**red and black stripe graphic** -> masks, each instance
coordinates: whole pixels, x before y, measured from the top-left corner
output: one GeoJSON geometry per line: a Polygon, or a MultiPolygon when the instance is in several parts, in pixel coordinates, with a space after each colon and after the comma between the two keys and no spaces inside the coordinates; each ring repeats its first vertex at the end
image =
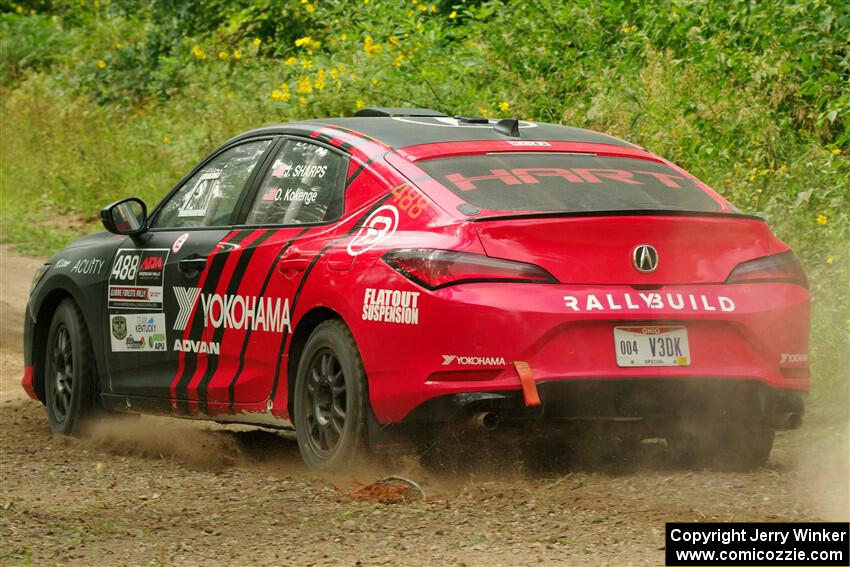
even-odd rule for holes
{"type": "MultiPolygon", "coordinates": [[[[376,210],[390,199],[393,194],[387,194],[379,200],[362,215],[344,235],[331,241],[318,252],[313,258],[305,270],[294,295],[290,307],[291,311],[294,320],[296,311],[297,304],[303,289],[310,275],[318,260],[330,249],[344,241],[360,228],[361,223],[367,218],[376,210]]],[[[274,379],[269,399],[274,401],[279,383],[281,370],[281,366],[289,333],[285,328],[280,344],[275,369],[274,379]]]]}
{"type": "MultiPolygon", "coordinates": [[[[275,232],[265,229],[261,229],[252,233],[253,240],[242,248],[235,266],[224,291],[221,295],[237,295],[243,277],[246,273],[257,248],[267,241],[275,232]]],[[[220,356],[207,356],[206,367],[196,385],[197,398],[200,412],[208,414],[208,401],[207,388],[217,370],[220,356]]],[[[223,324],[212,332],[211,342],[220,344],[225,333],[225,327],[223,324]]]]}
{"type": "MultiPolygon", "coordinates": [[[[245,364],[246,353],[250,342],[252,332],[252,328],[248,328],[243,339],[240,352],[238,366],[233,377],[230,382],[228,388],[229,412],[235,414],[235,388],[245,364]]],[[[277,268],[278,263],[292,244],[307,232],[308,227],[299,232],[290,240],[283,245],[268,269],[258,294],[260,298],[264,297],[270,281],[277,268]]]]}
{"type": "MultiPolygon", "coordinates": [[[[237,246],[245,237],[245,232],[233,231],[224,237],[208,256],[208,261],[199,278],[198,286],[202,293],[208,293],[216,288],[223,267],[227,259],[229,249],[233,246],[237,246]]],[[[174,411],[179,414],[189,414],[188,393],[188,386],[197,366],[197,355],[194,353],[180,352],[177,373],[172,383],[171,390],[174,411]]],[[[182,336],[183,339],[199,340],[203,327],[203,315],[196,302],[182,336]]]]}

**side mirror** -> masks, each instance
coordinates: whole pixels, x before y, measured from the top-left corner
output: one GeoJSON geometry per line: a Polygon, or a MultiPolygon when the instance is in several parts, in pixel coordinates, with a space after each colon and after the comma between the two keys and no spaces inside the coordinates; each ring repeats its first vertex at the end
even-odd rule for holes
{"type": "Polygon", "coordinates": [[[136,197],[131,197],[113,203],[102,209],[100,215],[103,226],[110,232],[123,235],[135,235],[143,233],[147,230],[147,209],[145,203],[136,197]]]}

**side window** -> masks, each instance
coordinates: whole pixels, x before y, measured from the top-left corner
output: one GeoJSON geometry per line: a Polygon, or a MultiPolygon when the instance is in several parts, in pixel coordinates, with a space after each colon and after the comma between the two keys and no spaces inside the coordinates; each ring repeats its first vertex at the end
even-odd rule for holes
{"type": "Polygon", "coordinates": [[[270,139],[238,145],[223,152],[211,160],[185,183],[168,201],[159,212],[153,223],[154,228],[184,228],[229,225],[232,213],[248,178],[270,143],[270,139]]]}
{"type": "Polygon", "coordinates": [[[342,176],[344,159],[328,149],[309,142],[289,140],[283,145],[266,175],[255,198],[246,222],[253,225],[273,224],[278,225],[313,223],[335,220],[343,214],[342,176]]]}

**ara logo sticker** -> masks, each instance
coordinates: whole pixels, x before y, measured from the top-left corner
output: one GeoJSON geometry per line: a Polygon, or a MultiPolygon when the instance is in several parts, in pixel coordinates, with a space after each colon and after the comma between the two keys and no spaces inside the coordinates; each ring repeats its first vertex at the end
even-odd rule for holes
{"type": "Polygon", "coordinates": [[[189,233],[184,233],[176,239],[172,246],[172,252],[175,253],[179,252],[183,245],[189,238],[189,233]]]}
{"type": "Polygon", "coordinates": [[[397,208],[392,205],[385,205],[375,210],[364,222],[362,226],[349,243],[347,248],[348,252],[351,256],[356,256],[365,252],[386,239],[393,235],[397,228],[399,220],[399,214],[397,208]]]}

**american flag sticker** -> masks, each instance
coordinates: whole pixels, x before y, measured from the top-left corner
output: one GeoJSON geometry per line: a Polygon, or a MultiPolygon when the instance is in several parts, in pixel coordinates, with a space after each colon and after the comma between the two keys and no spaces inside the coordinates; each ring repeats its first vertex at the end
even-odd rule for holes
{"type": "Polygon", "coordinates": [[[274,187],[268,187],[263,190],[262,201],[276,201],[277,197],[278,189],[274,187]]]}

